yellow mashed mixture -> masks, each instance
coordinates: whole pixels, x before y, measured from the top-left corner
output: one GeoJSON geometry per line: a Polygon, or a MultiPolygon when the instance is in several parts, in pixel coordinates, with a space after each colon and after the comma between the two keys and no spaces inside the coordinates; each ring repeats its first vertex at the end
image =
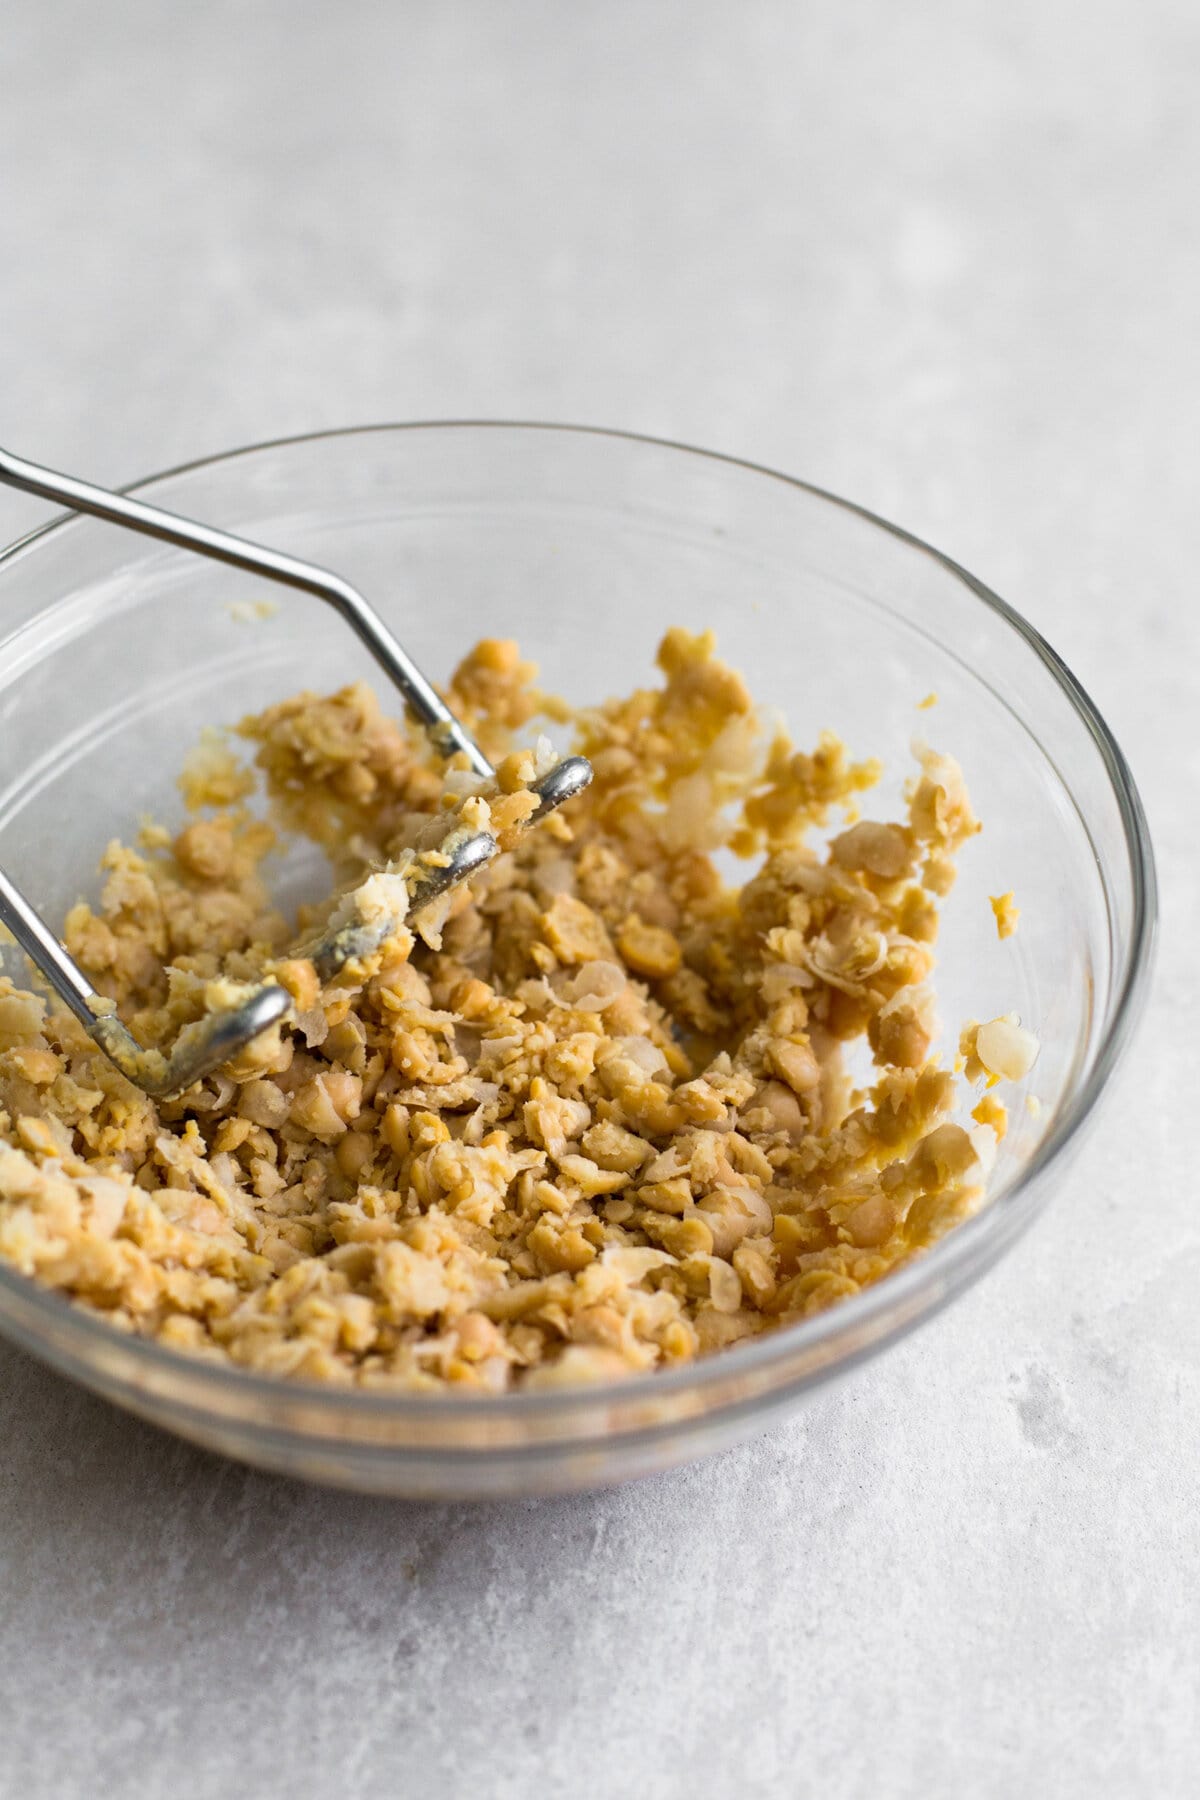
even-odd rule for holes
{"type": "MultiPolygon", "coordinates": [[[[294,1016],[174,1102],[151,1101],[116,1071],[69,1014],[0,981],[0,1256],[124,1329],[186,1351],[270,1374],[381,1387],[502,1392],[670,1366],[817,1313],[902,1265],[975,1207],[1006,1111],[990,1093],[961,1124],[962,1082],[933,1056],[933,943],[960,847],[979,829],[957,764],[924,750],[900,820],[859,820],[858,798],[880,774],[826,734],[806,753],[765,723],[740,677],[716,658],[712,638],[675,629],[659,647],[660,684],[572,716],[576,746],[596,768],[591,790],[527,832],[532,755],[514,747],[538,718],[568,719],[508,642],[482,642],[453,676],[447,697],[498,766],[499,782],[475,808],[512,847],[470,883],[325,985],[271,901],[263,866],[284,835],[300,833],[326,850],[345,891],[370,894],[371,874],[443,812],[471,810],[470,777],[384,713],[367,686],[291,699],[242,724],[256,768],[212,735],[189,761],[181,783],[194,819],[176,836],[145,827],[137,849],[111,845],[99,908],[77,905],[65,922],[68,946],[144,1044],[166,1044],[234,984],[274,977],[293,995],[294,1016]],[[762,864],[740,890],[726,885],[713,858],[727,848],[762,864]],[[865,1045],[872,1072],[854,1084],[845,1051],[865,1045]],[[271,800],[271,823],[247,804],[260,784],[271,800]]],[[[967,1028],[960,1065],[969,1080],[1020,1079],[1037,1047],[1011,1018],[967,1028]]],[[[298,922],[313,933],[331,907],[298,922]]]]}

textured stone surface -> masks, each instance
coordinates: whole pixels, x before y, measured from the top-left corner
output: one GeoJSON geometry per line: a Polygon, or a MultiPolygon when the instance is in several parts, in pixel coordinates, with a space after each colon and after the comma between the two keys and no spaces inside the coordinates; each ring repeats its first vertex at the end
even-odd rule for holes
{"type": "MultiPolygon", "coordinates": [[[[1123,740],[1147,797],[1165,891],[1162,977],[1134,1057],[1046,1219],[997,1272],[946,1316],[783,1429],[708,1464],[616,1493],[494,1510],[393,1506],[307,1490],[218,1463],[124,1418],[0,1346],[0,1791],[25,1797],[219,1795],[630,1795],[1185,1795],[1199,1759],[1200,1229],[1183,1121],[1193,1113],[1197,948],[1197,586],[1200,17],[1191,0],[1008,0],[808,0],[584,0],[158,5],[12,0],[0,36],[0,160],[6,267],[0,287],[0,437],[23,453],[113,481],[248,439],[373,418],[513,414],[613,423],[683,437],[792,469],[898,519],[959,557],[1027,612],[1076,668],[1123,740]]],[[[43,509],[0,494],[0,534],[9,538],[43,509]]]]}

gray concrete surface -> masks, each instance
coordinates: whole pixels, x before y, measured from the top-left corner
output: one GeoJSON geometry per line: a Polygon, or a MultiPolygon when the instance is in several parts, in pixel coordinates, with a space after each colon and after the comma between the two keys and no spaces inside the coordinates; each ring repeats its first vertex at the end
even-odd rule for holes
{"type": "MultiPolygon", "coordinates": [[[[1200,439],[1199,14],[1191,0],[908,0],[680,0],[411,0],[185,6],[10,0],[0,19],[0,439],[24,453],[114,481],[248,439],[365,419],[514,414],[621,424],[713,445],[798,472],[898,519],[962,559],[1027,612],[1073,664],[1119,732],[1143,785],[1161,860],[1166,912],[1157,994],[1132,1062],[1043,1224],[953,1311],[782,1430],[707,1464],[621,1492],[490,1510],[374,1504],[258,1477],[176,1445],[0,1347],[0,1792],[27,1800],[82,1796],[648,1796],[1181,1796],[1195,1791],[1200,1705],[1200,1224],[1191,1136],[1199,975],[1196,831],[1200,439]]],[[[0,536],[10,537],[42,509],[0,494],[0,536]]]]}

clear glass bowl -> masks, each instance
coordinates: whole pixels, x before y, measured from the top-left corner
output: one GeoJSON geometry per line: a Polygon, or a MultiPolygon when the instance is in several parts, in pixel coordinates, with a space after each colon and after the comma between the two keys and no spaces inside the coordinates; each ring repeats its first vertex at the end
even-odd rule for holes
{"type": "MultiPolygon", "coordinates": [[[[902,531],[815,489],[744,462],[624,434],[539,425],[457,423],[364,429],[258,446],[153,478],[138,489],[165,506],[323,563],[360,585],[435,680],[482,634],[514,636],[540,660],[547,685],[579,702],[626,690],[648,675],[658,637],[672,623],[710,627],[760,699],[781,708],[802,742],[825,726],[887,763],[884,802],[897,803],[916,732],[959,757],[986,830],[967,850],[939,944],[938,1003],[946,1026],[1016,1008],[1043,1043],[1029,1086],[1041,1112],[1016,1105],[985,1208],[912,1265],[826,1314],[680,1370],[600,1388],[483,1400],[392,1397],[286,1383],[200,1362],[124,1335],[0,1265],[0,1328],[24,1348],[130,1410],[186,1437],[258,1465],[365,1490],[409,1496],[501,1496],[586,1487],[660,1469],[747,1436],[919,1322],[975,1278],[1010,1245],[1048,1196],[1127,1039],[1147,979],[1154,920],[1153,860],[1140,803],[1121,753],[1085,693],[1038,634],[972,576],[902,531]],[[1014,888],[1023,913],[1018,935],[1000,943],[986,896],[1014,888]],[[913,710],[933,690],[935,709],[913,710]]],[[[0,861],[53,920],[90,889],[104,844],[142,814],[178,818],[174,773],[204,725],[230,721],[301,688],[377,675],[349,631],[319,603],[86,519],[67,519],[31,535],[0,560],[0,861]],[[248,624],[230,603],[266,596],[280,604],[272,619],[248,624]]]]}

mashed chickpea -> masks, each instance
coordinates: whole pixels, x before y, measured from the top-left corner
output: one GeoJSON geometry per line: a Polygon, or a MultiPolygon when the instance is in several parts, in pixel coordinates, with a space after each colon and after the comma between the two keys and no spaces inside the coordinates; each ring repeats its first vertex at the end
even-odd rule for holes
{"type": "MultiPolygon", "coordinates": [[[[596,768],[592,789],[535,829],[520,833],[532,763],[516,737],[538,717],[567,718],[508,643],[483,642],[457,670],[448,696],[497,763],[512,847],[445,904],[324,985],[302,948],[320,913],[289,924],[272,907],[266,870],[282,835],[302,835],[326,850],[345,892],[368,892],[372,873],[470,784],[384,713],[365,686],[293,698],[244,723],[258,776],[211,733],[183,772],[191,820],[175,837],[149,827],[136,848],[110,846],[99,907],[76,906],[65,923],[69,947],[145,1044],[163,1044],[234,984],[274,976],[292,993],[294,1016],[178,1100],[155,1103],[127,1084],[68,1015],[8,982],[0,982],[0,1256],[132,1333],[264,1373],[405,1389],[506,1389],[606,1378],[678,1363],[812,1314],[888,1274],[969,1212],[981,1198],[980,1158],[1004,1127],[1004,1107],[990,1095],[971,1124],[955,1075],[933,1056],[933,941],[959,848],[979,829],[956,763],[923,751],[903,820],[859,820],[857,799],[879,776],[826,734],[808,754],[767,729],[740,677],[716,658],[711,638],[673,629],[659,648],[662,683],[573,716],[577,745],[596,768]],[[740,891],[726,886],[713,857],[726,848],[762,862],[740,891]],[[874,1072],[856,1087],[844,1052],[863,1045],[874,1072]],[[247,804],[256,780],[271,798],[271,824],[247,804]],[[821,852],[807,837],[842,823],[821,852]]],[[[971,1029],[963,1054],[980,1080],[1027,1070],[1034,1046],[1013,1020],[971,1029]]]]}

